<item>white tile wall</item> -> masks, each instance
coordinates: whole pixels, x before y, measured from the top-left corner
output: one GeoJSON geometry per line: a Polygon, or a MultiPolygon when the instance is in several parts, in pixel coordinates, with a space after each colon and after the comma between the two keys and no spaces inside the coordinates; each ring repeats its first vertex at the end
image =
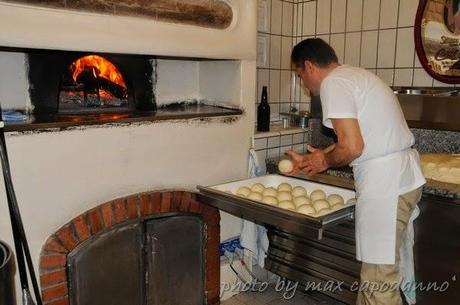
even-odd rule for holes
{"type": "Polygon", "coordinates": [[[345,32],[346,20],[346,12],[347,0],[332,0],[331,17],[331,32],[334,33],[341,33],[345,32]]]}
{"type": "Polygon", "coordinates": [[[416,86],[432,86],[433,84],[433,80],[427,72],[422,68],[418,68],[414,70],[414,76],[413,85],[416,86]]]}
{"type": "Polygon", "coordinates": [[[399,7],[399,11],[398,26],[403,27],[405,26],[412,27],[414,26],[415,18],[417,9],[419,2],[419,0],[400,0],[399,7]]]}
{"type": "Polygon", "coordinates": [[[345,56],[344,63],[350,65],[355,66],[359,66],[360,64],[361,47],[360,49],[361,41],[361,33],[359,32],[354,32],[352,33],[347,33],[345,36],[345,42],[346,40],[345,49],[345,56]]]}
{"type": "Polygon", "coordinates": [[[330,33],[331,15],[331,0],[319,0],[321,1],[317,1],[317,16],[316,33],[319,34],[330,33]]]}
{"type": "Polygon", "coordinates": [[[281,69],[288,70],[292,69],[291,68],[291,62],[290,57],[292,49],[292,37],[282,37],[281,44],[282,44],[281,49],[281,69]]]}
{"type": "MultiPolygon", "coordinates": [[[[413,34],[415,17],[418,6],[420,0],[300,0],[296,1],[286,0],[258,0],[268,1],[270,10],[270,32],[265,34],[270,35],[269,62],[269,68],[259,68],[258,79],[258,101],[260,98],[261,86],[267,83],[270,87],[270,101],[273,112],[289,110],[290,104],[302,110],[309,110],[309,97],[302,88],[302,84],[290,71],[290,53],[294,45],[304,39],[311,37],[319,37],[332,45],[335,49],[340,62],[365,68],[377,74],[391,86],[451,86],[433,80],[423,69],[415,53],[413,34]]],[[[278,112],[271,119],[279,119],[278,112]]]]}
{"type": "Polygon", "coordinates": [[[312,2],[307,2],[298,4],[302,6],[302,10],[303,14],[302,19],[298,21],[302,26],[302,33],[297,34],[300,36],[308,36],[315,35],[316,31],[316,8],[317,4],[316,1],[310,1],[312,2]]]}
{"type": "Polygon", "coordinates": [[[350,32],[351,31],[359,31],[361,30],[362,22],[363,0],[348,0],[347,3],[347,21],[346,30],[350,32]]]}
{"type": "Polygon", "coordinates": [[[394,86],[411,86],[413,81],[413,69],[397,69],[395,70],[394,81],[394,86]]]}
{"type": "Polygon", "coordinates": [[[279,35],[281,34],[282,24],[282,11],[283,3],[279,0],[271,0],[271,8],[270,33],[273,34],[279,35]]]}
{"type": "Polygon", "coordinates": [[[378,31],[368,31],[362,33],[361,59],[361,67],[368,68],[375,68],[377,60],[377,52],[376,52],[378,45],[378,31]]]}
{"type": "Polygon", "coordinates": [[[338,58],[340,64],[344,62],[345,50],[345,34],[332,34],[330,37],[330,44],[334,49],[338,58]]]}
{"type": "Polygon", "coordinates": [[[311,143],[311,133],[298,128],[294,129],[280,131],[276,132],[270,132],[270,136],[267,136],[263,133],[255,135],[255,148],[257,153],[260,158],[280,159],[284,154],[287,150],[292,149],[300,153],[305,153],[306,143],[311,143]]]}
{"type": "Polygon", "coordinates": [[[277,35],[272,35],[270,41],[270,68],[276,69],[280,69],[281,59],[281,47],[282,37],[277,35]]]}
{"type": "Polygon", "coordinates": [[[291,36],[292,36],[293,30],[293,21],[294,5],[291,3],[287,2],[283,2],[282,23],[282,35],[291,36]]]}
{"type": "Polygon", "coordinates": [[[270,70],[269,77],[269,88],[268,92],[269,96],[269,102],[272,103],[279,103],[280,91],[280,70],[270,70]]]}
{"type": "Polygon", "coordinates": [[[380,5],[380,1],[382,0],[364,0],[363,13],[363,30],[370,30],[377,29],[379,24],[379,20],[380,14],[379,15],[380,5]]]}
{"type": "Polygon", "coordinates": [[[290,71],[281,71],[280,92],[280,102],[283,103],[290,103],[291,101],[291,86],[292,84],[291,80],[292,72],[290,71]]]}
{"type": "MultiPolygon", "coordinates": [[[[256,100],[256,107],[260,100],[262,86],[266,85],[269,89],[268,93],[271,111],[271,121],[279,120],[279,112],[286,108],[288,109],[294,97],[293,93],[294,91],[292,79],[293,77],[291,70],[290,56],[293,44],[294,37],[297,33],[298,21],[302,21],[302,13],[298,13],[297,6],[294,1],[282,0],[257,0],[265,2],[268,8],[268,24],[266,32],[260,26],[258,36],[268,36],[269,44],[267,55],[268,61],[267,65],[263,67],[259,66],[257,76],[258,88],[256,100]]],[[[258,48],[258,52],[262,57],[263,52],[258,48]]],[[[299,27],[301,30],[301,22],[299,27]]]]}
{"type": "Polygon", "coordinates": [[[380,31],[379,35],[378,48],[378,53],[377,68],[389,68],[394,67],[395,56],[396,40],[396,30],[392,29],[393,30],[384,30],[380,31]]]}
{"type": "Polygon", "coordinates": [[[390,28],[394,28],[397,27],[398,15],[398,5],[400,0],[383,0],[385,1],[381,1],[380,18],[380,29],[390,28]]]}
{"type": "Polygon", "coordinates": [[[388,84],[391,84],[393,81],[394,74],[394,70],[392,69],[377,69],[377,75],[384,81],[388,84]]]}
{"type": "Polygon", "coordinates": [[[263,86],[269,86],[269,70],[263,69],[258,69],[257,73],[259,74],[257,76],[258,80],[258,84],[257,99],[259,99],[261,97],[262,91],[263,86]]]}

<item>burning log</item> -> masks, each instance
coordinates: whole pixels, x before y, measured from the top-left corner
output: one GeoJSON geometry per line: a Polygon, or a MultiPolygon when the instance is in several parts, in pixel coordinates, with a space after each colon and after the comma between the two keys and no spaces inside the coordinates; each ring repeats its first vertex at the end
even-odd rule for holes
{"type": "Polygon", "coordinates": [[[103,77],[99,76],[97,72],[93,66],[91,69],[86,69],[81,72],[78,76],[76,80],[78,85],[83,85],[86,92],[91,93],[91,92],[96,93],[101,89],[111,94],[115,97],[121,99],[126,99],[127,93],[127,89],[103,77]]]}

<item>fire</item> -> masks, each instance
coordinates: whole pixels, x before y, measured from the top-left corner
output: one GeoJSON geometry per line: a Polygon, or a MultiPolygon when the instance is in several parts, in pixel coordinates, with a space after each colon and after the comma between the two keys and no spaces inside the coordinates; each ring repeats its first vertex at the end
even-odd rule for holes
{"type": "Polygon", "coordinates": [[[122,75],[116,67],[116,66],[106,59],[100,56],[96,55],[89,55],[76,60],[71,66],[73,79],[76,83],[78,77],[83,71],[87,70],[91,71],[95,77],[101,77],[106,79],[124,88],[128,88],[127,87],[122,75]]]}

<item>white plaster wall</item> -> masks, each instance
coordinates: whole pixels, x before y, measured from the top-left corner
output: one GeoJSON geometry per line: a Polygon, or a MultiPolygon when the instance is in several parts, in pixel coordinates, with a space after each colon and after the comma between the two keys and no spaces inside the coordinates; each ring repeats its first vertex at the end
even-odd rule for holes
{"type": "MultiPolygon", "coordinates": [[[[253,133],[254,117],[253,103],[255,84],[255,61],[241,61],[241,90],[239,95],[240,107],[248,109],[238,121],[231,123],[224,123],[222,119],[216,118],[209,122],[197,120],[187,121],[176,121],[113,127],[91,127],[58,132],[19,134],[10,134],[6,137],[14,183],[34,261],[37,266],[41,247],[48,236],[74,217],[99,204],[118,197],[149,190],[183,188],[194,190],[197,185],[209,185],[247,177],[247,152],[249,148],[249,140],[253,133]]],[[[0,183],[0,238],[13,245],[3,183],[0,183]]],[[[221,238],[225,239],[240,234],[240,220],[222,212],[221,229],[221,238]]]]}
{"type": "Polygon", "coordinates": [[[16,4],[0,2],[0,46],[69,50],[143,54],[191,57],[241,59],[256,60],[256,0],[226,0],[232,7],[234,14],[234,20],[231,26],[224,30],[204,28],[196,26],[170,23],[141,18],[113,16],[90,13],[43,8],[16,4]]]}
{"type": "Polygon", "coordinates": [[[226,105],[236,107],[240,107],[241,81],[242,73],[240,61],[230,60],[197,61],[195,60],[181,60],[159,59],[157,62],[157,80],[155,93],[157,105],[161,105],[170,103],[190,100],[195,99],[208,101],[214,104],[226,105]]]}
{"type": "Polygon", "coordinates": [[[155,93],[157,106],[174,102],[183,101],[200,98],[199,89],[199,61],[173,60],[169,60],[159,59],[157,62],[157,76],[155,93]]]}
{"type": "Polygon", "coordinates": [[[10,52],[0,52],[0,102],[3,109],[30,109],[31,106],[28,89],[28,83],[26,67],[26,59],[24,53],[10,52]]]}
{"type": "MultiPolygon", "coordinates": [[[[183,188],[194,189],[197,184],[207,185],[246,177],[247,153],[254,126],[254,106],[256,63],[256,0],[227,0],[234,10],[234,21],[228,29],[220,30],[155,21],[139,18],[112,16],[59,10],[0,2],[0,46],[10,47],[157,55],[217,59],[237,59],[238,67],[229,79],[233,82],[233,92],[226,86],[220,96],[218,90],[209,90],[210,95],[217,98],[228,97],[232,104],[246,110],[244,116],[236,122],[226,124],[220,118],[209,121],[167,122],[116,127],[88,128],[56,132],[9,135],[7,140],[13,177],[33,258],[36,266],[42,245],[48,236],[81,212],[113,198],[148,190],[168,188],[183,188]]],[[[13,245],[4,189],[0,182],[0,238],[13,245]]],[[[2,104],[25,99],[30,106],[24,85],[25,73],[17,70],[15,75],[19,77],[18,90],[0,94],[2,104]]],[[[225,239],[240,234],[240,220],[222,212],[221,238],[225,239]]],[[[18,62],[24,63],[22,55],[0,55],[0,70],[4,67],[15,69],[18,62]]],[[[4,88],[11,88],[13,83],[8,77],[14,74],[0,76],[4,88]]],[[[165,92],[165,96],[175,95],[173,84],[165,92]]],[[[212,65],[202,69],[211,72],[212,65]]],[[[202,88],[198,80],[198,92],[202,88]]]]}
{"type": "Polygon", "coordinates": [[[224,104],[232,106],[238,106],[238,97],[241,92],[241,81],[240,83],[241,73],[239,62],[231,61],[206,61],[200,62],[199,69],[199,91],[201,96],[207,100],[219,104],[224,104]]]}

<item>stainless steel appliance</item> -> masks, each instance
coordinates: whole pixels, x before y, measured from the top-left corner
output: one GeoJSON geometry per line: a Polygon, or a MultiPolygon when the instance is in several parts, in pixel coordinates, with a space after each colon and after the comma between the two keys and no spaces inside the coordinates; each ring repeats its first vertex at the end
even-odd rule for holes
{"type": "Polygon", "coordinates": [[[409,127],[419,128],[460,131],[460,91],[456,88],[452,87],[442,88],[419,88],[395,87],[393,89],[400,103],[409,127]]]}

